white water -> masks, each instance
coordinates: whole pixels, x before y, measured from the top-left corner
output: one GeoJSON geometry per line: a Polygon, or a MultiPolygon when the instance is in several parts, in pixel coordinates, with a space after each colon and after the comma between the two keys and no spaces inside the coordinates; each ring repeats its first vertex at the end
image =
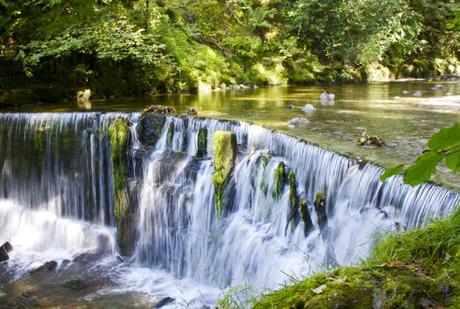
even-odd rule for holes
{"type": "MultiPolygon", "coordinates": [[[[368,255],[375,236],[386,231],[411,229],[424,224],[432,217],[443,217],[451,212],[460,200],[457,194],[433,185],[422,185],[414,188],[403,185],[399,177],[395,177],[382,184],[379,180],[381,169],[371,165],[359,166],[355,161],[258,126],[243,123],[168,117],[154,149],[144,152],[137,138],[138,114],[124,114],[135,124],[131,127],[132,157],[130,178],[140,183],[137,222],[138,236],[131,264],[115,265],[110,269],[120,286],[111,292],[140,291],[158,297],[171,296],[197,306],[214,302],[221,290],[235,285],[248,284],[258,289],[274,288],[288,279],[288,275],[306,275],[329,266],[355,264],[368,255]],[[214,214],[212,175],[212,135],[215,130],[230,130],[236,133],[239,146],[237,162],[225,194],[227,209],[221,219],[214,214]],[[308,202],[314,230],[305,236],[302,220],[294,229],[287,228],[289,187],[285,187],[281,198],[276,201],[271,194],[275,168],[282,160],[296,175],[298,194],[308,202]],[[312,200],[318,191],[326,194],[328,222],[324,229],[319,228],[312,200]],[[195,158],[198,130],[203,127],[208,128],[208,157],[199,160],[195,158]],[[172,142],[168,142],[167,134],[171,123],[175,126],[172,142]],[[264,169],[262,157],[268,151],[272,155],[264,169]]],[[[81,252],[98,249],[104,244],[104,253],[115,255],[113,202],[109,153],[105,132],[110,121],[119,114],[71,113],[67,114],[5,114],[0,116],[0,198],[0,221],[6,228],[0,231],[0,241],[11,240],[19,261],[26,266],[35,261],[70,258],[81,252]],[[45,125],[45,150],[30,149],[45,125]],[[72,136],[67,146],[62,140],[65,133],[72,136]],[[35,161],[40,153],[42,161],[35,161]]]]}

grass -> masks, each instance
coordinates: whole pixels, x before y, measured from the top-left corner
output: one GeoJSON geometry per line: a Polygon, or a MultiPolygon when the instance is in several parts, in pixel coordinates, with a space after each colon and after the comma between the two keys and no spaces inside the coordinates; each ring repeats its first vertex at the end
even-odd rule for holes
{"type": "Polygon", "coordinates": [[[302,281],[294,281],[292,285],[284,287],[276,291],[260,296],[252,304],[253,308],[382,308],[441,308],[445,307],[460,308],[460,303],[460,208],[446,220],[437,220],[420,229],[388,236],[378,241],[369,259],[358,267],[346,267],[338,268],[327,273],[321,273],[302,281]]]}

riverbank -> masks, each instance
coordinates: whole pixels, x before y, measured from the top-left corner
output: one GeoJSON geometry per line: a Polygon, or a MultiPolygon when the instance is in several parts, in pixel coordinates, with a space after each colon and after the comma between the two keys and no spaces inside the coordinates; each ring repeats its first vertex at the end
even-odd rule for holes
{"type": "MultiPolygon", "coordinates": [[[[339,307],[368,308],[372,307],[381,308],[428,308],[449,307],[456,308],[460,303],[460,225],[460,209],[445,220],[436,221],[421,229],[404,233],[389,235],[377,243],[370,258],[364,262],[362,266],[353,268],[340,268],[315,275],[305,280],[293,278],[291,285],[252,300],[251,306],[255,308],[335,308],[339,307]]],[[[229,295],[222,302],[223,307],[232,308],[229,303],[233,296],[229,295]]]]}

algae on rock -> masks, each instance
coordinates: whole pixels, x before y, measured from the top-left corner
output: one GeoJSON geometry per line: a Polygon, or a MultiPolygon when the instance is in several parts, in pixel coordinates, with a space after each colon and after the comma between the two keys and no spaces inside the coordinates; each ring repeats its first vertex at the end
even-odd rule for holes
{"type": "Polygon", "coordinates": [[[276,201],[280,200],[281,194],[286,183],[286,173],[285,166],[284,162],[280,162],[276,168],[275,170],[273,186],[272,192],[272,196],[276,201]]]}
{"type": "Polygon", "coordinates": [[[196,157],[201,158],[207,155],[207,140],[208,132],[206,127],[204,127],[199,129],[197,139],[197,148],[196,157]]]}
{"type": "Polygon", "coordinates": [[[326,199],[325,195],[321,192],[317,192],[315,198],[314,202],[314,206],[318,219],[318,224],[322,230],[327,223],[326,204],[326,199]]]}
{"type": "Polygon", "coordinates": [[[213,136],[214,165],[213,182],[215,193],[215,211],[218,218],[222,215],[224,204],[224,199],[223,195],[226,184],[230,176],[235,164],[237,152],[237,141],[235,133],[228,131],[216,131],[213,136]]]}
{"type": "Polygon", "coordinates": [[[297,183],[295,173],[291,171],[288,175],[288,179],[290,188],[289,195],[289,215],[285,231],[285,233],[290,222],[291,224],[291,228],[293,231],[298,224],[300,220],[299,215],[299,199],[297,191],[297,183]]]}
{"type": "Polygon", "coordinates": [[[128,160],[127,156],[129,133],[128,121],[124,118],[120,117],[114,120],[109,126],[108,131],[108,135],[111,147],[111,155],[113,178],[113,185],[115,200],[114,210],[117,230],[117,238],[121,253],[124,255],[128,255],[131,247],[130,226],[130,217],[129,200],[127,188],[128,170],[128,160]]]}

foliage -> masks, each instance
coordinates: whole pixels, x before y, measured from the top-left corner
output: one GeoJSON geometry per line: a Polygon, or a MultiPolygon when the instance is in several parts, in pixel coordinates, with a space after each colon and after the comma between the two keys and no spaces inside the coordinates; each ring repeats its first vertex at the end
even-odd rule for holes
{"type": "Polygon", "coordinates": [[[415,185],[428,181],[435,172],[437,165],[444,161],[446,166],[453,172],[455,173],[460,171],[460,123],[456,123],[453,127],[447,128],[443,128],[432,136],[428,143],[428,150],[418,157],[414,163],[406,168],[402,165],[387,169],[381,176],[381,180],[383,181],[391,176],[403,173],[403,179],[406,184],[415,185]]]}
{"type": "Polygon", "coordinates": [[[459,5],[448,0],[387,0],[383,6],[378,0],[304,0],[286,1],[274,0],[198,1],[188,0],[166,1],[136,0],[111,0],[65,1],[59,0],[1,0],[0,5],[0,55],[12,55],[22,66],[30,82],[39,83],[45,80],[73,91],[82,87],[91,88],[94,96],[138,95],[156,92],[196,91],[201,82],[217,87],[223,84],[252,83],[270,85],[292,83],[333,82],[366,79],[366,66],[377,64],[391,71],[391,76],[424,76],[454,73],[458,70],[460,56],[459,5]]]}

